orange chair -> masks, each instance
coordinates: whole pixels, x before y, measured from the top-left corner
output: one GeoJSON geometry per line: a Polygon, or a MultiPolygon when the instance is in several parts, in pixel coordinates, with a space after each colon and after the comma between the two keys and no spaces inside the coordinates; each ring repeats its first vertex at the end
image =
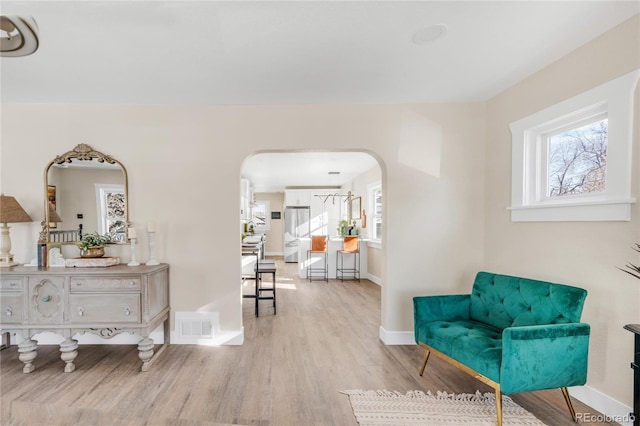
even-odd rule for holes
{"type": "Polygon", "coordinates": [[[307,262],[307,278],[310,282],[314,278],[316,278],[328,281],[328,254],[327,249],[328,237],[325,235],[312,236],[311,245],[311,249],[307,251],[308,255],[307,262]],[[312,260],[317,260],[322,257],[322,267],[313,267],[312,260]]]}
{"type": "Polygon", "coordinates": [[[360,280],[360,263],[359,240],[359,236],[355,236],[345,236],[343,242],[343,249],[336,252],[336,277],[344,281],[345,275],[346,273],[347,279],[360,280]],[[344,267],[344,256],[353,256],[353,267],[344,267]]]}

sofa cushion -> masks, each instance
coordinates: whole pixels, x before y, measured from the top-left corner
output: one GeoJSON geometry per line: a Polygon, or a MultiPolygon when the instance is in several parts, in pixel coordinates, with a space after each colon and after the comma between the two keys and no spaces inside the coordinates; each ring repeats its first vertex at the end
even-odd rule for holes
{"type": "Polygon", "coordinates": [[[502,352],[502,339],[501,330],[489,325],[469,320],[459,320],[455,321],[435,321],[422,323],[417,330],[418,341],[423,342],[428,345],[489,378],[497,382],[500,382],[500,368],[502,352]]]}
{"type": "Polygon", "coordinates": [[[586,290],[570,286],[512,276],[495,274],[486,272],[478,272],[472,290],[470,305],[470,318],[493,326],[502,329],[512,326],[521,326],[580,322],[583,304],[587,294],[586,290]]]}

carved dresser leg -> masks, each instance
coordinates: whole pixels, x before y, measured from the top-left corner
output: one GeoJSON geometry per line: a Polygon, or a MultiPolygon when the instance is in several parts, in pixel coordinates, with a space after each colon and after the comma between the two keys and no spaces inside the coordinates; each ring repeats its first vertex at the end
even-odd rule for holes
{"type": "Polygon", "coordinates": [[[32,362],[37,356],[37,342],[33,340],[27,339],[18,344],[19,360],[25,364],[23,368],[23,373],[31,373],[35,368],[32,362]]]}
{"type": "Polygon", "coordinates": [[[153,356],[154,352],[153,350],[154,346],[154,341],[149,338],[145,338],[138,343],[139,357],[143,362],[142,366],[141,371],[145,372],[148,371],[151,365],[151,360],[153,356]]]}
{"type": "Polygon", "coordinates": [[[64,372],[69,373],[75,371],[75,366],[73,362],[78,354],[77,350],[78,346],[78,341],[73,339],[67,339],[60,344],[61,359],[66,363],[64,370],[64,372]]]}

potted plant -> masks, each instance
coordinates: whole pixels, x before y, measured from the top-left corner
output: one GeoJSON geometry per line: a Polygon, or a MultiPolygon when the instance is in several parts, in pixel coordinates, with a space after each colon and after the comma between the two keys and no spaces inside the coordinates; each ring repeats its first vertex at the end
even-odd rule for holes
{"type": "Polygon", "coordinates": [[[340,220],[338,224],[337,229],[338,236],[343,237],[346,235],[347,235],[347,231],[349,226],[349,224],[347,220],[340,220]]]}
{"type": "MultiPolygon", "coordinates": [[[[631,365],[634,370],[634,384],[633,411],[631,415],[634,420],[634,426],[640,425],[639,419],[640,417],[640,371],[637,367],[640,363],[640,353],[637,348],[640,348],[640,324],[628,324],[623,327],[634,334],[634,340],[635,352],[634,361],[631,365]]],[[[632,263],[625,264],[626,269],[618,268],[624,272],[636,278],[640,279],[640,266],[632,263]]],[[[640,244],[636,243],[632,249],[640,253],[640,244]]]]}
{"type": "Polygon", "coordinates": [[[102,235],[96,232],[92,233],[86,234],[82,237],[78,246],[81,252],[80,254],[82,258],[83,257],[91,258],[100,257],[104,256],[104,249],[105,245],[111,243],[113,239],[111,235],[109,234],[102,235]]]}

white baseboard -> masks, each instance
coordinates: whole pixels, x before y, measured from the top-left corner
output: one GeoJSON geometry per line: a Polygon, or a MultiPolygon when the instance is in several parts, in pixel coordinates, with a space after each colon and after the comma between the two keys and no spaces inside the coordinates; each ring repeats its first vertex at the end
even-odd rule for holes
{"type": "Polygon", "coordinates": [[[593,408],[605,416],[595,417],[585,413],[575,412],[579,423],[596,423],[615,422],[625,426],[632,426],[633,422],[631,416],[632,408],[616,400],[589,386],[581,386],[577,387],[572,387],[568,388],[571,396],[576,399],[593,408]]]}
{"type": "Polygon", "coordinates": [[[385,330],[381,325],[379,331],[379,337],[385,345],[416,345],[414,331],[389,331],[385,330]]]}
{"type": "Polygon", "coordinates": [[[177,334],[174,330],[171,333],[171,345],[185,345],[190,344],[204,346],[240,345],[242,345],[244,341],[244,330],[243,328],[239,331],[221,331],[217,333],[210,339],[185,339],[177,334]]]}
{"type": "Polygon", "coordinates": [[[366,277],[367,279],[380,286],[382,286],[382,280],[378,277],[368,273],[367,272],[366,277]]]}

